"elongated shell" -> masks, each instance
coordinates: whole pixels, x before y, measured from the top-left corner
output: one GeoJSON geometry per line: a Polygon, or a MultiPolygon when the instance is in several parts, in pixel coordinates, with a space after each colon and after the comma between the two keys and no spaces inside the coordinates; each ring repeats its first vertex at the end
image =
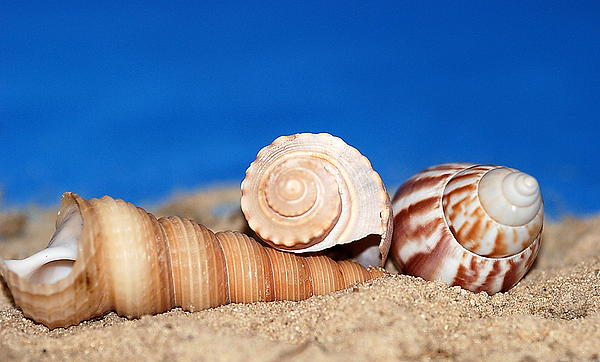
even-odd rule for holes
{"type": "Polygon", "coordinates": [[[213,233],[208,229],[189,220],[176,217],[156,218],[142,209],[118,199],[108,197],[86,200],[72,193],[65,193],[57,220],[57,231],[47,248],[24,260],[7,260],[0,262],[0,270],[17,304],[26,316],[51,328],[69,326],[113,310],[122,316],[131,317],[160,313],[177,306],[190,312],[234,302],[243,303],[261,301],[305,299],[313,295],[328,293],[382,275],[379,269],[367,269],[354,262],[336,262],[324,256],[302,257],[266,248],[247,236],[236,232],[213,233]]]}
{"type": "Polygon", "coordinates": [[[385,261],[391,240],[392,230],[391,204],[387,193],[379,175],[372,168],[368,159],[341,139],[325,133],[317,134],[304,133],[279,137],[270,145],[263,148],[247,170],[242,186],[241,207],[250,227],[266,242],[277,249],[295,252],[314,252],[363,239],[370,235],[379,235],[379,244],[365,249],[356,259],[363,265],[380,265],[385,261]]]}
{"type": "Polygon", "coordinates": [[[543,202],[537,181],[532,177],[516,170],[501,166],[455,163],[435,166],[418,173],[401,186],[393,199],[394,215],[394,234],[391,250],[391,255],[396,266],[405,273],[421,277],[428,280],[441,280],[450,285],[457,285],[474,292],[485,291],[490,294],[510,289],[524,276],[534,262],[540,246],[543,220],[543,202]]]}

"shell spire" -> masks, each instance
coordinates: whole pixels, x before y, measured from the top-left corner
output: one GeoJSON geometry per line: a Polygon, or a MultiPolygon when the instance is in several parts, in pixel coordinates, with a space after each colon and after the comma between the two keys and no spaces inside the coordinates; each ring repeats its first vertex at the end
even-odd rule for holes
{"type": "Polygon", "coordinates": [[[363,239],[370,235],[379,235],[378,245],[371,245],[358,255],[357,260],[364,265],[382,265],[387,256],[392,233],[391,202],[380,177],[373,169],[368,159],[341,139],[325,133],[318,134],[302,133],[278,138],[259,152],[256,159],[249,167],[242,185],[241,207],[249,225],[261,239],[277,249],[295,252],[314,252],[363,239]]]}
{"type": "Polygon", "coordinates": [[[205,227],[183,218],[175,217],[157,218],[144,210],[124,201],[106,196],[99,199],[84,200],[76,194],[65,193],[58,216],[56,232],[47,248],[23,260],[0,260],[0,272],[9,287],[15,302],[23,311],[24,315],[51,328],[69,326],[114,310],[121,316],[132,317],[160,313],[177,306],[189,312],[226,304],[281,300],[300,300],[314,295],[329,293],[384,274],[380,269],[366,268],[352,261],[337,262],[325,256],[300,256],[265,248],[248,236],[235,232],[213,233],[205,227]]]}
{"type": "Polygon", "coordinates": [[[525,225],[533,220],[542,206],[541,192],[537,180],[531,176],[519,171],[515,171],[505,168],[499,168],[486,173],[482,178],[479,184],[478,194],[482,206],[490,217],[501,224],[513,226],[518,226],[525,225]]]}
{"type": "Polygon", "coordinates": [[[512,288],[525,274],[534,262],[540,246],[544,214],[542,197],[538,183],[533,177],[514,169],[502,166],[456,163],[435,166],[418,173],[401,186],[394,198],[394,234],[391,250],[392,260],[403,272],[430,280],[441,280],[450,285],[458,285],[473,292],[485,291],[491,294],[512,288]]]}

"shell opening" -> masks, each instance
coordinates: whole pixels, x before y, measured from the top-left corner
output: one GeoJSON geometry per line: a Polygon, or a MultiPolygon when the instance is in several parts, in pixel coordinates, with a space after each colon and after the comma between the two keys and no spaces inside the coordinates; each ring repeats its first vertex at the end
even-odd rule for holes
{"type": "Polygon", "coordinates": [[[379,246],[381,242],[381,236],[376,234],[370,234],[363,238],[357,240],[351,243],[337,245],[327,250],[326,255],[337,261],[346,260],[353,260],[364,266],[374,266],[381,265],[381,252],[379,246]]]}
{"type": "Polygon", "coordinates": [[[539,211],[542,205],[542,201],[540,189],[538,183],[535,178],[524,173],[506,168],[497,168],[486,173],[480,180],[478,192],[481,204],[484,209],[490,217],[499,223],[511,226],[519,226],[527,224],[535,218],[539,211]]]}
{"type": "Polygon", "coordinates": [[[62,220],[61,224],[57,226],[55,233],[46,248],[22,260],[2,260],[7,269],[15,273],[20,277],[32,283],[49,284],[56,282],[63,279],[69,275],[78,256],[78,242],[83,229],[83,219],[77,207],[72,206],[65,211],[65,216],[62,220]]]}

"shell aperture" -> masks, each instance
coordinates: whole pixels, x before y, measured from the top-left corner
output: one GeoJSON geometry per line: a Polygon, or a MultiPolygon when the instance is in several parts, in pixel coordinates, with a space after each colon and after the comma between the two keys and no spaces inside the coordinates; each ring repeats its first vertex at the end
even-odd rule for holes
{"type": "Polygon", "coordinates": [[[76,261],[78,253],[78,242],[83,226],[83,221],[80,214],[74,207],[64,213],[67,216],[62,216],[62,220],[47,247],[25,259],[19,260],[0,260],[7,268],[19,276],[32,282],[41,283],[53,283],[64,278],[71,272],[73,264],[76,261]]]}

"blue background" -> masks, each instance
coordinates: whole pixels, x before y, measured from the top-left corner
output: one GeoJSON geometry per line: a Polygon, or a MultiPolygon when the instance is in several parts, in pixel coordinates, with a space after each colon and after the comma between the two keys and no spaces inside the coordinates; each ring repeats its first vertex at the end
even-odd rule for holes
{"type": "Polygon", "coordinates": [[[600,211],[599,115],[600,91],[600,2],[427,2],[304,2],[297,4],[233,2],[207,6],[173,1],[94,5],[64,2],[23,6],[7,0],[0,5],[0,179],[8,204],[55,203],[63,191],[74,191],[90,197],[108,194],[136,202],[162,200],[179,189],[190,189],[229,180],[239,182],[259,149],[280,135],[304,131],[325,131],[340,136],[367,156],[391,188],[428,165],[450,161],[471,161],[506,164],[530,173],[540,179],[549,215],[586,214],[600,211]]]}

